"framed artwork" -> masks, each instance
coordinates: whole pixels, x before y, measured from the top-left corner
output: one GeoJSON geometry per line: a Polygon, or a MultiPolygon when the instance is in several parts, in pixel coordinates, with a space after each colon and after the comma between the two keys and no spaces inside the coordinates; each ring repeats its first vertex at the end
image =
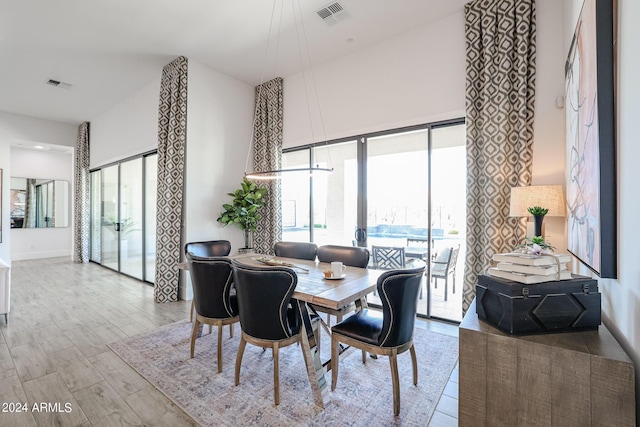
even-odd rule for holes
{"type": "Polygon", "coordinates": [[[566,102],[567,184],[567,220],[568,250],[581,262],[602,278],[617,278],[617,206],[616,189],[614,87],[614,34],[615,0],[585,0],[579,17],[565,68],[566,84],[566,102]]]}

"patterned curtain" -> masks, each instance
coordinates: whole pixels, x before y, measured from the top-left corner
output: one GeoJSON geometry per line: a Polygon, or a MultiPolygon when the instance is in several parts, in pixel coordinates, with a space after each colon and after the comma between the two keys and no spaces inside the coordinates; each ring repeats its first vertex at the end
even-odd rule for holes
{"type": "Polygon", "coordinates": [[[485,272],[494,253],[512,250],[517,243],[517,236],[524,236],[524,224],[509,216],[510,187],[530,184],[531,180],[535,85],[536,31],[536,9],[534,0],[476,0],[465,5],[466,62],[467,182],[467,231],[463,307],[465,313],[474,298],[477,275],[485,272]]]}
{"type": "Polygon", "coordinates": [[[157,197],[156,254],[156,264],[154,292],[155,301],[160,303],[178,301],[179,272],[177,267],[181,254],[181,243],[184,171],[187,116],[187,58],[180,56],[163,68],[160,92],[158,120],[157,197]]]}
{"type": "Polygon", "coordinates": [[[35,184],[37,180],[29,178],[26,181],[25,204],[25,218],[23,224],[23,228],[36,228],[36,202],[37,204],[36,195],[36,189],[35,184]]]}
{"type": "Polygon", "coordinates": [[[90,256],[90,175],[89,170],[90,150],[90,122],[84,122],[78,128],[75,151],[74,168],[74,198],[75,202],[74,207],[74,261],[81,263],[88,263],[90,256]]]}
{"type": "MultiPolygon", "coordinates": [[[[282,161],[283,121],[283,78],[275,78],[255,88],[254,161],[254,167],[255,171],[276,170],[281,169],[282,161]]],[[[282,239],[281,184],[279,180],[267,180],[258,184],[267,188],[267,201],[260,212],[261,218],[254,233],[254,247],[257,253],[273,254],[273,248],[275,243],[282,239]]]]}

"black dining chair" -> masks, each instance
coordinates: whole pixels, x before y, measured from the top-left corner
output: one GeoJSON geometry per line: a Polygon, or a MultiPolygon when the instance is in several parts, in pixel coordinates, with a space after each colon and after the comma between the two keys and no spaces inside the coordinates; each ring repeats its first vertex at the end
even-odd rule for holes
{"type": "Polygon", "coordinates": [[[303,242],[299,242],[281,241],[274,244],[274,252],[276,256],[299,259],[314,261],[316,259],[318,247],[315,243],[303,242]]]}
{"type": "MultiPolygon", "coordinates": [[[[226,240],[214,240],[208,241],[190,242],[185,245],[185,255],[189,252],[198,257],[212,257],[229,256],[231,249],[231,243],[226,240]]],[[[193,321],[194,307],[195,297],[193,298],[190,310],[190,321],[193,321]]]]}
{"type": "Polygon", "coordinates": [[[213,258],[196,256],[189,251],[186,256],[188,261],[194,296],[195,317],[191,339],[190,358],[194,357],[196,339],[201,324],[205,324],[217,326],[218,330],[217,358],[218,372],[222,372],[222,347],[223,325],[229,325],[230,335],[233,338],[233,324],[239,322],[238,305],[236,296],[231,293],[233,285],[233,269],[230,259],[223,257],[213,258]]]}
{"type": "Polygon", "coordinates": [[[188,242],[185,246],[185,254],[190,252],[194,255],[200,257],[206,257],[229,256],[231,249],[231,245],[229,241],[225,240],[214,240],[210,241],[188,242]]]}
{"type": "MultiPolygon", "coordinates": [[[[329,263],[336,261],[342,262],[344,265],[353,267],[366,268],[369,262],[370,257],[370,253],[367,248],[354,246],[324,245],[318,248],[317,258],[320,262],[329,263]]],[[[349,313],[355,310],[355,305],[353,303],[336,310],[331,308],[323,307],[311,304],[314,310],[318,312],[322,312],[327,314],[327,325],[330,326],[330,315],[335,315],[338,322],[342,321],[344,315],[349,313]]]]}
{"type": "Polygon", "coordinates": [[[317,256],[319,261],[329,263],[336,261],[339,261],[348,266],[366,268],[369,262],[370,256],[370,251],[366,248],[362,247],[331,245],[323,245],[318,248],[317,256]]]}
{"type": "Polygon", "coordinates": [[[331,360],[332,378],[331,391],[335,390],[337,382],[339,361],[340,342],[362,350],[362,361],[366,364],[366,353],[388,356],[390,361],[393,395],[394,414],[399,416],[400,408],[400,398],[399,381],[397,365],[397,355],[409,350],[412,358],[413,376],[414,386],[418,382],[417,359],[413,341],[418,295],[422,278],[425,268],[424,264],[421,260],[418,268],[399,270],[391,270],[382,274],[377,280],[377,288],[382,304],[382,312],[367,308],[354,314],[331,328],[332,356],[331,360]]]}
{"type": "MultiPolygon", "coordinates": [[[[304,329],[296,301],[291,299],[297,284],[297,275],[292,269],[284,267],[255,267],[246,265],[233,259],[234,277],[240,314],[241,338],[236,360],[235,375],[235,386],[239,384],[240,373],[243,355],[247,343],[264,348],[271,348],[273,353],[274,385],[274,396],[276,405],[280,404],[279,389],[279,348],[300,342],[300,334],[304,329]]],[[[317,316],[312,322],[317,338],[317,316]]]]}

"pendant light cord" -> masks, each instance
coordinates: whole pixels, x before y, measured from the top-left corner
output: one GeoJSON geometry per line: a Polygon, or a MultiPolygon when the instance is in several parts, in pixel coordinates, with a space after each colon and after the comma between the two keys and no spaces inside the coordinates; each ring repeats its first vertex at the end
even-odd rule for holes
{"type": "MultiPolygon", "coordinates": [[[[302,11],[300,4],[300,0],[297,0],[298,10],[302,34],[306,48],[306,55],[309,66],[309,70],[311,74],[311,78],[312,86],[319,114],[321,126],[322,135],[327,151],[329,167],[332,163],[332,162],[326,136],[326,131],[322,111],[319,100],[317,87],[315,79],[315,75],[309,52],[309,46],[302,11]]],[[[301,40],[300,34],[298,28],[298,21],[295,9],[294,0],[291,0],[292,6],[294,13],[294,20],[298,45],[299,54],[303,77],[303,83],[306,99],[308,116],[311,130],[312,146],[315,146],[314,130],[310,107],[309,96],[307,88],[305,68],[303,60],[301,40]]]]}

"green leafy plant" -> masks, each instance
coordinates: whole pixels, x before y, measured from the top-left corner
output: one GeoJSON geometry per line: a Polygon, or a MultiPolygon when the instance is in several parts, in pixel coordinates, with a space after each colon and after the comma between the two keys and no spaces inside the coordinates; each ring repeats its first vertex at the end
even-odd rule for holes
{"type": "Polygon", "coordinates": [[[535,216],[543,216],[547,214],[548,213],[548,209],[540,207],[541,206],[533,206],[535,207],[530,207],[527,209],[529,213],[535,216]]]}
{"type": "Polygon", "coordinates": [[[539,254],[553,252],[556,248],[549,243],[541,236],[533,236],[533,237],[525,239],[525,243],[519,245],[515,248],[528,252],[526,253],[539,254]]]}
{"type": "Polygon", "coordinates": [[[241,187],[234,192],[227,194],[233,198],[231,204],[223,204],[223,210],[217,220],[225,225],[236,224],[244,233],[245,248],[249,248],[249,241],[250,233],[256,230],[257,224],[261,217],[257,211],[265,204],[265,197],[267,193],[267,189],[256,185],[255,183],[250,181],[245,177],[241,183],[241,187]]]}

